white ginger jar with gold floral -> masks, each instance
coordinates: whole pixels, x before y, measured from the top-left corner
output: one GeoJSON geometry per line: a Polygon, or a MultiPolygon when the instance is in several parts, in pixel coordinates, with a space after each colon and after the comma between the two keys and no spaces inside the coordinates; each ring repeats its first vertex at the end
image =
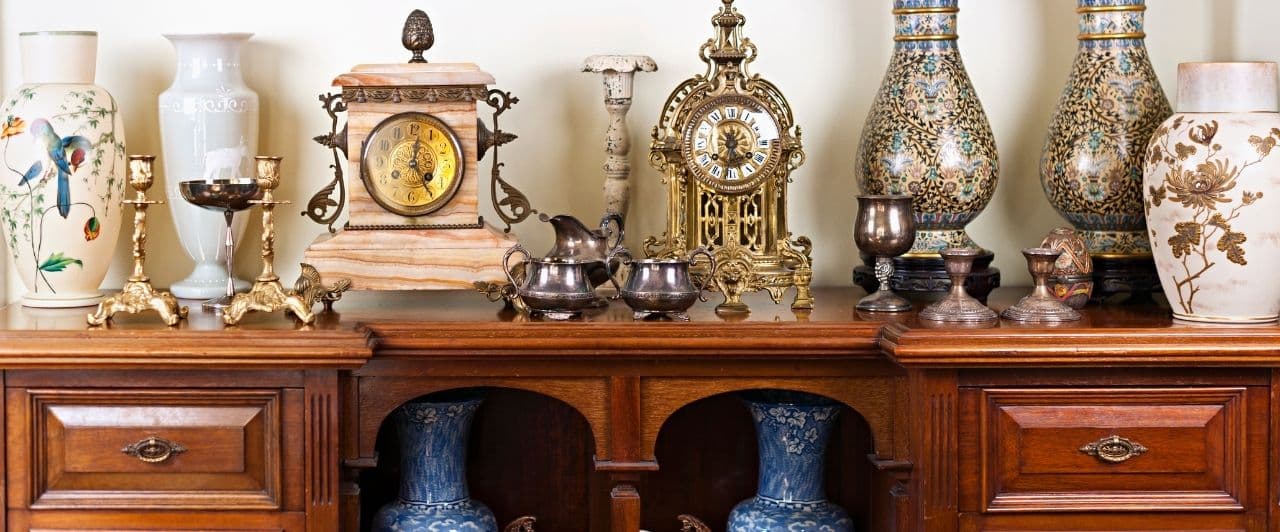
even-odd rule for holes
{"type": "Polygon", "coordinates": [[[1157,129],[1148,148],[1144,174],[1144,191],[1147,220],[1155,260],[1165,292],[1176,318],[1189,321],[1223,323],[1264,323],[1276,321],[1280,313],[1280,226],[1276,223],[1280,205],[1280,93],[1276,63],[1191,63],[1179,65],[1178,112],[1157,129]]]}

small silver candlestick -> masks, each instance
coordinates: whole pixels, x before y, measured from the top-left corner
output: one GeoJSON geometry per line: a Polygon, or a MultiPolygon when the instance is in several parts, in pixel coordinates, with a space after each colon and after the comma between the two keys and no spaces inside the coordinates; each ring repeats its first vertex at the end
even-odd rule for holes
{"type": "Polygon", "coordinates": [[[1016,305],[1005,310],[1002,314],[1003,318],[1013,321],[1028,323],[1059,323],[1076,321],[1082,319],[1081,314],[1052,295],[1047,283],[1054,270],[1056,261],[1063,251],[1046,248],[1029,248],[1022,251],[1028,262],[1028,268],[1035,282],[1035,287],[1031,295],[1026,296],[1016,305]]]}
{"type": "Polygon", "coordinates": [[[858,310],[874,312],[906,312],[912,310],[911,302],[891,291],[890,282],[894,267],[893,258],[909,251],[913,246],[916,232],[911,196],[891,195],[865,195],[858,197],[859,210],[854,229],[855,242],[860,250],[876,257],[876,275],[879,282],[879,291],[862,299],[857,305],[858,310]]]}
{"type": "Polygon", "coordinates": [[[998,320],[998,314],[968,294],[965,288],[965,282],[972,270],[975,258],[982,252],[972,248],[954,248],[941,251],[945,268],[951,281],[951,289],[947,296],[921,311],[919,319],[929,321],[959,323],[970,323],[993,322],[998,320]]]}

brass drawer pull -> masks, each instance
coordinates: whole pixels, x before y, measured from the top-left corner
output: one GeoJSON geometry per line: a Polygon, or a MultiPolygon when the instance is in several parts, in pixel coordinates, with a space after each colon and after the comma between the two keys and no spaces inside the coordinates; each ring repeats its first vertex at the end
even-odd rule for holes
{"type": "Polygon", "coordinates": [[[174,456],[184,453],[188,450],[180,444],[153,436],[126,446],[121,450],[125,454],[134,457],[141,461],[148,463],[162,463],[174,456]]]}
{"type": "Polygon", "coordinates": [[[1093,456],[1105,463],[1115,464],[1122,463],[1147,452],[1147,448],[1140,443],[1113,435],[1085,445],[1080,448],[1080,452],[1093,456]]]}

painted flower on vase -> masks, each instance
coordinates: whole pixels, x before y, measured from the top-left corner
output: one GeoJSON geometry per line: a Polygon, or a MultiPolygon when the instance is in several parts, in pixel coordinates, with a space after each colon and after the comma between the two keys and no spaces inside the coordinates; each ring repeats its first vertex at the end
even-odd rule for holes
{"type": "Polygon", "coordinates": [[[1264,194],[1243,188],[1241,178],[1249,168],[1262,162],[1271,156],[1280,138],[1280,128],[1251,135],[1249,141],[1256,153],[1256,158],[1247,161],[1231,160],[1221,154],[1223,147],[1214,141],[1220,127],[1216,119],[1202,124],[1178,116],[1170,126],[1159,128],[1152,143],[1148,161],[1151,166],[1162,164],[1169,166],[1158,185],[1148,185],[1147,209],[1163,206],[1167,201],[1181,206],[1185,219],[1173,225],[1173,235],[1159,235],[1155,229],[1150,230],[1153,243],[1166,242],[1182,270],[1173,275],[1179,306],[1184,313],[1195,313],[1195,297],[1201,290],[1197,282],[1216,266],[1248,265],[1247,252],[1248,234],[1234,229],[1232,224],[1240,217],[1242,211],[1264,199],[1264,194]],[[1184,131],[1191,144],[1177,142],[1170,146],[1170,137],[1179,137],[1184,131]],[[1241,192],[1238,199],[1231,194],[1239,185],[1241,192]],[[1224,264],[1218,257],[1226,258],[1224,264]]]}
{"type": "Polygon", "coordinates": [[[8,244],[16,262],[22,261],[19,246],[29,247],[33,261],[29,265],[34,271],[37,283],[33,291],[57,293],[56,283],[47,274],[65,272],[70,266],[85,267],[82,257],[68,256],[64,250],[46,250],[45,224],[51,214],[66,219],[83,216],[83,238],[87,242],[96,240],[102,232],[101,218],[114,202],[117,188],[115,163],[124,153],[124,144],[117,140],[114,124],[117,111],[114,101],[91,88],[68,91],[55,114],[45,117],[22,117],[12,113],[20,103],[35,99],[36,90],[25,86],[4,105],[4,119],[0,131],[0,156],[10,177],[0,180],[0,214],[7,223],[8,244]],[[74,186],[73,181],[86,184],[95,183],[105,179],[104,195],[94,198],[76,197],[73,191],[94,189],[74,186]],[[14,160],[11,148],[15,143],[25,143],[35,147],[35,160],[14,160]],[[103,124],[109,125],[96,139],[89,136],[103,124]],[[52,182],[55,186],[53,198],[46,194],[45,187],[52,182]],[[102,213],[95,205],[102,205],[102,213]]]}

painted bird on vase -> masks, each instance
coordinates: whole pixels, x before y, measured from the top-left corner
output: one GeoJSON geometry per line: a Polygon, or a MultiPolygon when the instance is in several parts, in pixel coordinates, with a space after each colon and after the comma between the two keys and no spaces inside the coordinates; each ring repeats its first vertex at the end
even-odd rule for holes
{"type": "Polygon", "coordinates": [[[56,173],[57,181],[57,205],[59,214],[65,219],[69,216],[71,204],[69,179],[84,161],[88,152],[92,149],[92,144],[87,138],[80,136],[61,137],[53,129],[52,125],[45,119],[35,119],[28,130],[51,164],[46,170],[45,160],[36,160],[22,178],[18,185],[24,185],[35,179],[56,173]]]}

